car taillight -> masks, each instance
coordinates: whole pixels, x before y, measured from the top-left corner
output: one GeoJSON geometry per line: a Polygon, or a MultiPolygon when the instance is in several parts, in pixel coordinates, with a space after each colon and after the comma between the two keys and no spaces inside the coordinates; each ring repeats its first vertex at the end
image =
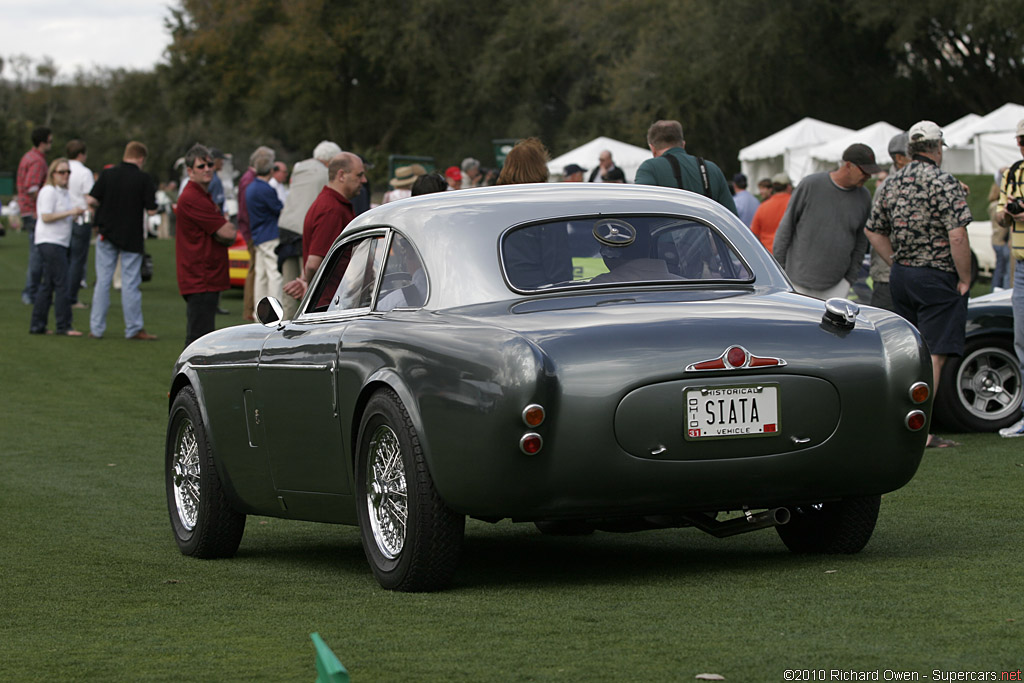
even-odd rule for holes
{"type": "Polygon", "coordinates": [[[926,422],[926,416],[921,410],[914,410],[907,415],[905,422],[908,429],[912,431],[918,431],[924,427],[926,422]]]}
{"type": "Polygon", "coordinates": [[[535,428],[542,424],[545,418],[545,411],[543,407],[537,404],[531,404],[525,407],[522,413],[523,422],[529,427],[535,428]]]}
{"type": "Polygon", "coordinates": [[[916,404],[921,404],[928,400],[930,396],[930,387],[924,382],[917,382],[910,387],[909,394],[912,401],[916,404]]]}
{"type": "Polygon", "coordinates": [[[543,445],[543,441],[540,435],[532,432],[530,433],[524,434],[520,441],[520,449],[524,454],[531,455],[538,453],[541,449],[543,445]]]}

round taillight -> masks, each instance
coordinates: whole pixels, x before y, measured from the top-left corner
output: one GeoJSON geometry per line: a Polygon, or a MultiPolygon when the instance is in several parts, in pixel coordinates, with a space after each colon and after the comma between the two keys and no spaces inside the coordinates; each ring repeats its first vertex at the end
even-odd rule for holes
{"type": "Polygon", "coordinates": [[[537,404],[530,404],[523,410],[522,415],[523,422],[529,427],[535,428],[542,424],[545,418],[545,411],[543,407],[537,404]]]}
{"type": "Polygon", "coordinates": [[[924,427],[926,422],[926,417],[924,413],[918,409],[909,413],[906,418],[906,425],[909,430],[914,431],[918,431],[924,427]]]}
{"type": "Polygon", "coordinates": [[[727,360],[730,365],[734,367],[743,367],[747,357],[745,350],[739,347],[735,346],[729,349],[727,353],[727,360]]]}
{"type": "Polygon", "coordinates": [[[541,449],[543,445],[543,441],[539,434],[533,433],[528,433],[523,435],[520,441],[520,449],[524,454],[531,455],[538,453],[541,449]]]}
{"type": "Polygon", "coordinates": [[[909,394],[912,401],[917,404],[921,404],[928,400],[930,393],[930,387],[924,382],[917,382],[910,387],[909,394]]]}

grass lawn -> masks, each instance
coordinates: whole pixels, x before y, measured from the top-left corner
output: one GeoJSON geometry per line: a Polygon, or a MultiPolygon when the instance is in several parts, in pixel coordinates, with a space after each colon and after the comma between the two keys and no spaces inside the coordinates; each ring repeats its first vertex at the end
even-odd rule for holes
{"type": "MultiPolygon", "coordinates": [[[[859,555],[809,558],[791,555],[771,530],[718,540],[692,529],[570,538],[543,537],[530,525],[468,523],[463,564],[452,589],[438,594],[398,594],[380,590],[366,565],[356,529],[251,517],[237,558],[204,562],[180,556],[172,537],[165,505],[162,467],[169,373],[185,337],[185,305],[176,290],[172,242],[149,243],[157,275],[142,287],[146,329],[162,338],[156,343],[125,341],[117,293],[103,341],[28,335],[30,309],[19,302],[27,254],[27,237],[10,233],[0,240],[0,514],[0,680],[85,680],[310,681],[316,678],[310,633],[317,630],[357,681],[676,681],[712,671],[731,681],[783,681],[785,669],[884,671],[910,671],[931,677],[934,671],[1017,671],[1024,663],[1024,530],[1020,511],[1024,486],[1024,440],[1004,440],[993,434],[959,436],[963,447],[927,453],[916,479],[885,498],[874,538],[859,555]]],[[[240,323],[241,294],[226,293],[221,325],[240,323]]],[[[76,311],[75,327],[88,331],[87,312],[76,311]]]]}

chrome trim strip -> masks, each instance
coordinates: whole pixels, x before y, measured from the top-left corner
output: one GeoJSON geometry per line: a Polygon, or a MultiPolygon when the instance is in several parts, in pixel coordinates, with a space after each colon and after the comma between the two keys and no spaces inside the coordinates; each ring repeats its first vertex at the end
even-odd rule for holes
{"type": "Polygon", "coordinates": [[[208,364],[191,364],[190,362],[189,367],[196,371],[211,369],[212,370],[230,369],[249,368],[256,368],[260,367],[258,363],[242,363],[232,364],[228,363],[208,364]]]}
{"type": "Polygon", "coordinates": [[[285,362],[277,363],[262,363],[258,366],[262,369],[283,369],[306,370],[327,370],[333,373],[334,369],[333,363],[319,364],[293,364],[285,362]]]}

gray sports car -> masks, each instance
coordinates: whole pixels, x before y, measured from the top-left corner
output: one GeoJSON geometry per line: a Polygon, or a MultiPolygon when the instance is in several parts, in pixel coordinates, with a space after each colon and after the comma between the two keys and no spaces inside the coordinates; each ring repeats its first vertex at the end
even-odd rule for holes
{"type": "Polygon", "coordinates": [[[280,320],[280,303],[266,298],[257,305],[260,322],[210,333],[186,349],[173,370],[166,449],[166,492],[173,532],[182,552],[201,558],[234,555],[249,514],[358,525],[369,564],[382,587],[401,590],[430,590],[446,586],[456,570],[466,518],[532,522],[545,534],[693,526],[721,537],[772,526],[793,552],[858,552],[873,534],[881,494],[900,488],[915,475],[925,444],[932,400],[930,359],[916,330],[899,316],[839,299],[824,302],[796,294],[774,260],[736,217],[706,198],[674,189],[619,185],[555,184],[500,187],[435,194],[394,202],[362,214],[343,231],[324,260],[293,320],[280,320]]]}

